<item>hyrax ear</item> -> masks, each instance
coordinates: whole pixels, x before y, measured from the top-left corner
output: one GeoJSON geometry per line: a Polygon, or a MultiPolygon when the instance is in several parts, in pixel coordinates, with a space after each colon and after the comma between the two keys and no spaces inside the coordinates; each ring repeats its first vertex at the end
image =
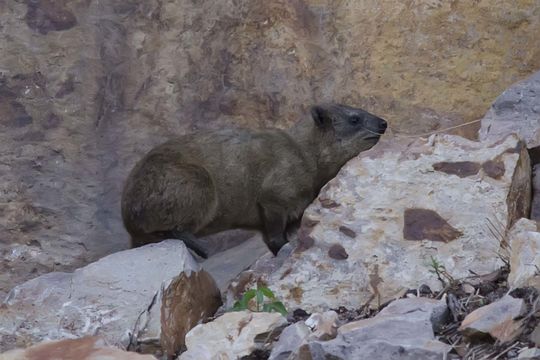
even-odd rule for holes
{"type": "Polygon", "coordinates": [[[311,114],[314,121],[317,126],[318,127],[322,129],[327,129],[331,127],[332,125],[332,121],[331,117],[330,117],[327,109],[321,106],[316,105],[311,107],[311,114]]]}

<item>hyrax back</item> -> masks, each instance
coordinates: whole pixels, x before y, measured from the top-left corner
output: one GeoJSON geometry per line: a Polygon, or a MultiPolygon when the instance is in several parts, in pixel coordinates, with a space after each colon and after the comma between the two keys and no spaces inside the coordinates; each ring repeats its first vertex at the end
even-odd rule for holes
{"type": "Polygon", "coordinates": [[[233,228],[256,229],[262,231],[266,244],[274,254],[287,242],[285,232],[287,225],[299,218],[307,206],[317,195],[321,187],[334,176],[345,163],[360,152],[372,147],[386,128],[386,121],[362,110],[340,105],[332,104],[312,107],[312,120],[303,120],[288,130],[270,129],[255,130],[243,129],[210,131],[180,136],[153,149],[135,166],[127,180],[122,197],[122,214],[125,226],[132,237],[132,246],[138,246],[172,237],[184,240],[186,245],[201,256],[206,257],[205,251],[198,246],[195,236],[202,236],[233,228]]]}

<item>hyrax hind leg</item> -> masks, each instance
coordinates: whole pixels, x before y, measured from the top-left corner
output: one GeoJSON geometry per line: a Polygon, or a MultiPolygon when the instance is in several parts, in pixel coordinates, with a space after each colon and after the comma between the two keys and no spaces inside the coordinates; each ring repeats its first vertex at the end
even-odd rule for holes
{"type": "Polygon", "coordinates": [[[202,229],[214,218],[216,212],[217,204],[214,185],[209,173],[203,168],[196,165],[154,161],[150,160],[139,168],[131,177],[126,188],[123,201],[123,212],[124,222],[133,239],[133,245],[140,246],[147,243],[160,241],[169,238],[178,238],[184,241],[186,246],[202,257],[206,257],[206,253],[198,243],[193,234],[202,229]]]}

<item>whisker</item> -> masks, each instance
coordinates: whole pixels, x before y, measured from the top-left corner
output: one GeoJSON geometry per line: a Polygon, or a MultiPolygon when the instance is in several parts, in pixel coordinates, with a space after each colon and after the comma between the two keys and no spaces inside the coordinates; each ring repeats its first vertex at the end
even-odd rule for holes
{"type": "Polygon", "coordinates": [[[384,134],[384,132],[382,133],[378,133],[369,129],[365,127],[362,127],[362,129],[372,134],[380,136],[384,134]]]}

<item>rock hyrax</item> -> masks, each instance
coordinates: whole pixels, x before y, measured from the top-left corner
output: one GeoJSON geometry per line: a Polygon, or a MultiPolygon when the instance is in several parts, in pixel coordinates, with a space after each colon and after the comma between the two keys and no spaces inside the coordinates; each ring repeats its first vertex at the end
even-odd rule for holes
{"type": "Polygon", "coordinates": [[[170,238],[182,239],[189,248],[202,257],[206,257],[206,253],[197,242],[196,237],[236,228],[260,230],[269,249],[275,254],[286,242],[286,229],[288,225],[297,221],[305,209],[316,197],[322,186],[335,176],[341,167],[350,159],[375,145],[387,126],[386,121],[363,110],[343,105],[331,104],[314,106],[311,110],[311,119],[306,119],[286,130],[274,128],[260,129],[233,129],[201,132],[178,137],[154,148],[138,162],[127,179],[122,197],[122,215],[125,226],[132,238],[133,247],[170,238]]]}

